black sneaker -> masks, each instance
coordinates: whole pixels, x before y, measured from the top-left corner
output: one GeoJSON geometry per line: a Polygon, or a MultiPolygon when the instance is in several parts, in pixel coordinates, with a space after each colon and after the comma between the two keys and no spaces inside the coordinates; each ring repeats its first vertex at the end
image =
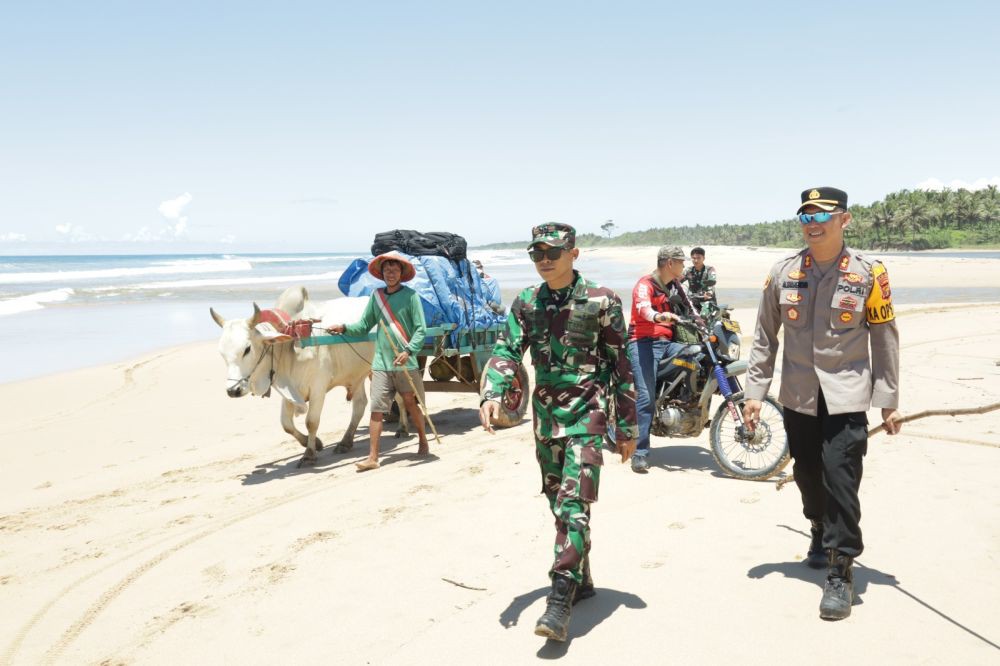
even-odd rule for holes
{"type": "Polygon", "coordinates": [[[828,576],[826,581],[820,606],[820,618],[827,620],[841,620],[850,616],[854,597],[853,587],[852,558],[844,554],[830,550],[830,567],[828,576]]]}
{"type": "Polygon", "coordinates": [[[823,548],[823,524],[819,521],[811,521],[811,539],[805,562],[808,567],[815,569],[822,569],[828,566],[829,560],[828,554],[823,548]]]}
{"type": "Polygon", "coordinates": [[[644,474],[648,472],[649,466],[646,456],[637,456],[633,455],[631,463],[631,468],[633,472],[644,474]]]}

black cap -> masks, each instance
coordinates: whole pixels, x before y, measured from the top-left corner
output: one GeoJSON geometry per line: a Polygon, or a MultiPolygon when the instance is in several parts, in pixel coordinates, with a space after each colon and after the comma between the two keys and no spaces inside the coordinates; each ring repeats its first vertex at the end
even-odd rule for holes
{"type": "Polygon", "coordinates": [[[806,190],[801,193],[801,204],[797,212],[800,213],[808,205],[814,205],[828,212],[838,208],[847,210],[848,198],[847,193],[842,190],[831,187],[819,187],[806,190]]]}

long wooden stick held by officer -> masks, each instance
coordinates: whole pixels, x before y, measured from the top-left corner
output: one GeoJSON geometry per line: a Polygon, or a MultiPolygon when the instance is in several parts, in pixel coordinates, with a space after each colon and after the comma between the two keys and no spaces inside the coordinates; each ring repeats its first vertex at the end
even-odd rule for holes
{"type": "MultiPolygon", "coordinates": [[[[982,414],[1000,409],[1000,402],[979,407],[971,408],[927,410],[914,414],[903,416],[894,422],[900,424],[919,419],[931,416],[954,416],[976,414],[982,414]]],[[[781,479],[776,482],[776,490],[781,490],[788,483],[794,480],[794,475],[790,475],[781,479]]],[[[885,430],[885,424],[880,425],[867,431],[869,437],[879,434],[885,430]]]]}
{"type": "MultiPolygon", "coordinates": [[[[440,438],[431,418],[428,411],[422,401],[418,400],[419,394],[412,377],[409,372],[404,369],[404,373],[414,393],[414,397],[420,408],[421,412],[430,426],[435,439],[436,443],[440,445],[440,438]]],[[[384,322],[380,318],[379,323],[379,328],[385,328],[384,332],[395,357],[399,357],[400,353],[394,342],[391,329],[385,326],[384,322]]]]}

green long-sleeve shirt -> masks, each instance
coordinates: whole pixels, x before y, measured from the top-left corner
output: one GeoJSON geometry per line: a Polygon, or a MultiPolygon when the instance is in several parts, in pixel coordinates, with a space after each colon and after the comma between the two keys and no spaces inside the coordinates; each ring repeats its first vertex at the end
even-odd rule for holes
{"type": "Polygon", "coordinates": [[[403,347],[394,339],[398,352],[409,351],[410,355],[405,366],[394,366],[395,355],[389,341],[388,322],[379,323],[383,319],[380,307],[377,302],[378,292],[372,294],[360,320],[345,326],[345,335],[362,336],[368,334],[371,329],[378,325],[375,354],[372,363],[372,370],[391,371],[407,369],[417,369],[417,353],[423,346],[426,326],[423,310],[418,294],[411,288],[404,286],[397,291],[387,295],[390,309],[402,326],[410,341],[403,347]]]}

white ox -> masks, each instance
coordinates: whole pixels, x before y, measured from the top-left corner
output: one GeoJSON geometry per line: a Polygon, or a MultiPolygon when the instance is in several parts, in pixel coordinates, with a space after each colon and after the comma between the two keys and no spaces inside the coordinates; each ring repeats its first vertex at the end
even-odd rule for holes
{"type": "MultiPolygon", "coordinates": [[[[261,396],[273,389],[282,395],[281,426],[306,449],[298,466],[312,464],[323,446],[317,435],[326,393],[335,386],[345,386],[352,405],[351,420],[334,452],[342,453],[352,449],[354,434],[369,402],[364,386],[374,352],[374,342],[358,342],[298,348],[291,342],[266,343],[255,327],[259,321],[260,309],[255,303],[252,317],[226,320],[210,308],[211,316],[223,329],[218,348],[228,368],[226,394],[235,398],[250,394],[261,396]],[[306,415],[307,434],[301,433],[294,424],[293,416],[304,411],[306,415]]],[[[321,318],[321,327],[358,321],[366,305],[368,298],[341,298],[319,304],[311,302],[304,287],[290,287],[279,298],[275,307],[286,312],[294,319],[321,318]]],[[[397,436],[406,430],[406,409],[400,409],[402,428],[397,436]]],[[[419,401],[425,405],[422,384],[417,384],[419,401]]]]}

